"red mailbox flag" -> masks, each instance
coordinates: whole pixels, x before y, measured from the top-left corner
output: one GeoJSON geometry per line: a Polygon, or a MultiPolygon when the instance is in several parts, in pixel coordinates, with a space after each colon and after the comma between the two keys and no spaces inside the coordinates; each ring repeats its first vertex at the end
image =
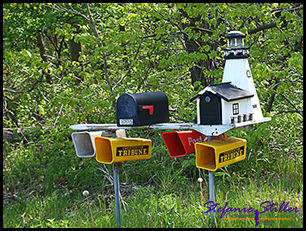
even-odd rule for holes
{"type": "MultiPolygon", "coordinates": [[[[198,132],[193,130],[194,131],[174,131],[162,133],[162,136],[167,148],[171,158],[186,156],[184,155],[190,154],[195,152],[195,148],[194,147],[195,143],[201,143],[206,141],[207,137],[204,135],[198,132]]],[[[212,138],[215,139],[220,139],[225,137],[225,133],[221,135],[212,138]]]]}

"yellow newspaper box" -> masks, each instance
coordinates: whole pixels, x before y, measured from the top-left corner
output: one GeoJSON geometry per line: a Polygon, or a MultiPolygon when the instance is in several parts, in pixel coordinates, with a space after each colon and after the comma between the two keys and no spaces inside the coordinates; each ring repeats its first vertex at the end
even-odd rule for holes
{"type": "Polygon", "coordinates": [[[135,161],[138,160],[151,159],[151,139],[133,138],[113,138],[99,137],[95,137],[96,159],[98,162],[106,164],[111,164],[115,162],[135,161]]]}
{"type": "Polygon", "coordinates": [[[246,140],[244,139],[233,137],[222,138],[224,139],[213,140],[201,143],[195,143],[196,163],[196,167],[204,169],[211,171],[215,171],[219,168],[244,160],[246,156],[246,140]]]}

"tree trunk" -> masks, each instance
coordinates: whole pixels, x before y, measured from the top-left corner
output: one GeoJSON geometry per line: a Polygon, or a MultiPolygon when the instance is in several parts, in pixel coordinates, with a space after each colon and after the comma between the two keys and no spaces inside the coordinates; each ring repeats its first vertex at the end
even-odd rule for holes
{"type": "MultiPolygon", "coordinates": [[[[200,81],[205,88],[210,83],[209,79],[205,76],[204,77],[203,69],[210,70],[211,68],[211,59],[207,58],[207,60],[200,60],[191,68],[189,70],[191,74],[191,80],[193,85],[195,81],[200,81]]],[[[205,45],[209,45],[211,46],[209,42],[205,42],[201,39],[192,39],[194,38],[189,39],[187,35],[185,33],[183,38],[185,42],[186,52],[187,50],[188,54],[195,52],[199,52],[199,48],[205,45]]],[[[190,18],[188,14],[183,10],[180,10],[183,18],[185,17],[189,19],[189,23],[185,24],[185,23],[182,24],[183,30],[187,27],[193,28],[197,28],[196,24],[195,23],[200,20],[201,20],[200,16],[194,17],[195,18],[190,18]]],[[[203,20],[205,26],[204,30],[205,29],[209,30],[207,23],[203,20]]],[[[202,36],[203,35],[209,32],[205,31],[201,31],[202,36]]],[[[207,56],[208,58],[208,53],[205,53],[207,56]]],[[[197,88],[194,90],[197,91],[197,88]]]]}
{"type": "MultiPolygon", "coordinates": [[[[38,33],[37,36],[37,45],[39,49],[41,58],[42,58],[43,62],[49,63],[48,62],[48,60],[46,55],[45,44],[42,37],[41,33],[38,33]]],[[[52,83],[52,79],[50,73],[49,75],[49,71],[47,72],[46,73],[43,69],[43,71],[46,75],[46,81],[50,84],[52,83]]]]}
{"type": "MultiPolygon", "coordinates": [[[[270,112],[272,108],[272,104],[273,104],[276,93],[272,93],[272,94],[269,101],[268,106],[266,110],[266,111],[270,113],[270,112]]],[[[274,87],[273,88],[274,91],[276,91],[278,86],[279,86],[279,78],[276,78],[276,83],[274,87]]]]}
{"type": "MultiPolygon", "coordinates": [[[[80,53],[81,54],[83,54],[82,45],[79,41],[78,43],[74,41],[74,36],[73,39],[69,39],[70,57],[72,63],[74,61],[79,62],[80,53]]],[[[85,79],[84,77],[80,77],[77,71],[74,71],[74,74],[76,77],[75,85],[77,86],[83,81],[85,81],[85,79]]],[[[80,30],[79,26],[73,25],[72,23],[72,27],[74,27],[78,30],[74,33],[80,33],[80,30]]],[[[83,73],[85,71],[85,67],[83,66],[84,62],[82,61],[79,63],[82,65],[82,69],[83,73]]]]}
{"type": "MultiPolygon", "coordinates": [[[[204,60],[200,60],[198,63],[188,70],[190,71],[192,84],[193,84],[197,81],[200,81],[204,87],[208,85],[207,81],[203,73],[203,71],[201,67],[205,67],[208,68],[205,61],[204,60]]],[[[199,43],[195,43],[194,39],[189,39],[187,35],[184,35],[185,44],[188,54],[195,52],[198,52],[199,48],[199,43]]],[[[195,90],[197,90],[196,88],[195,90]]]]}

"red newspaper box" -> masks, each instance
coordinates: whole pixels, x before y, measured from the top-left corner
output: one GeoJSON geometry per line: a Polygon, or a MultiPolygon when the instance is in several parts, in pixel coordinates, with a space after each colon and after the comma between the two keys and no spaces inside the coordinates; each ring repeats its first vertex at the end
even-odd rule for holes
{"type": "MultiPolygon", "coordinates": [[[[162,136],[168,150],[169,154],[172,158],[185,156],[188,154],[195,153],[195,143],[201,143],[206,141],[207,137],[204,135],[198,132],[193,130],[194,131],[174,131],[162,133],[162,136]]],[[[217,139],[224,138],[226,134],[222,134],[222,135],[214,137],[213,138],[213,139],[217,139]]]]}

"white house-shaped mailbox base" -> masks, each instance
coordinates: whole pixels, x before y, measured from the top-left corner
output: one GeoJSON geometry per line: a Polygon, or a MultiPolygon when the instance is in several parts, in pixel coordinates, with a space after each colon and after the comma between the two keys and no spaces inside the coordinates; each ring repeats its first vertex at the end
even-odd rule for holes
{"type": "Polygon", "coordinates": [[[254,97],[253,93],[234,86],[231,82],[217,84],[208,86],[196,95],[191,101],[197,100],[197,109],[198,117],[197,124],[204,125],[214,125],[235,124],[249,121],[253,121],[254,111],[252,105],[252,97],[254,97]]]}

